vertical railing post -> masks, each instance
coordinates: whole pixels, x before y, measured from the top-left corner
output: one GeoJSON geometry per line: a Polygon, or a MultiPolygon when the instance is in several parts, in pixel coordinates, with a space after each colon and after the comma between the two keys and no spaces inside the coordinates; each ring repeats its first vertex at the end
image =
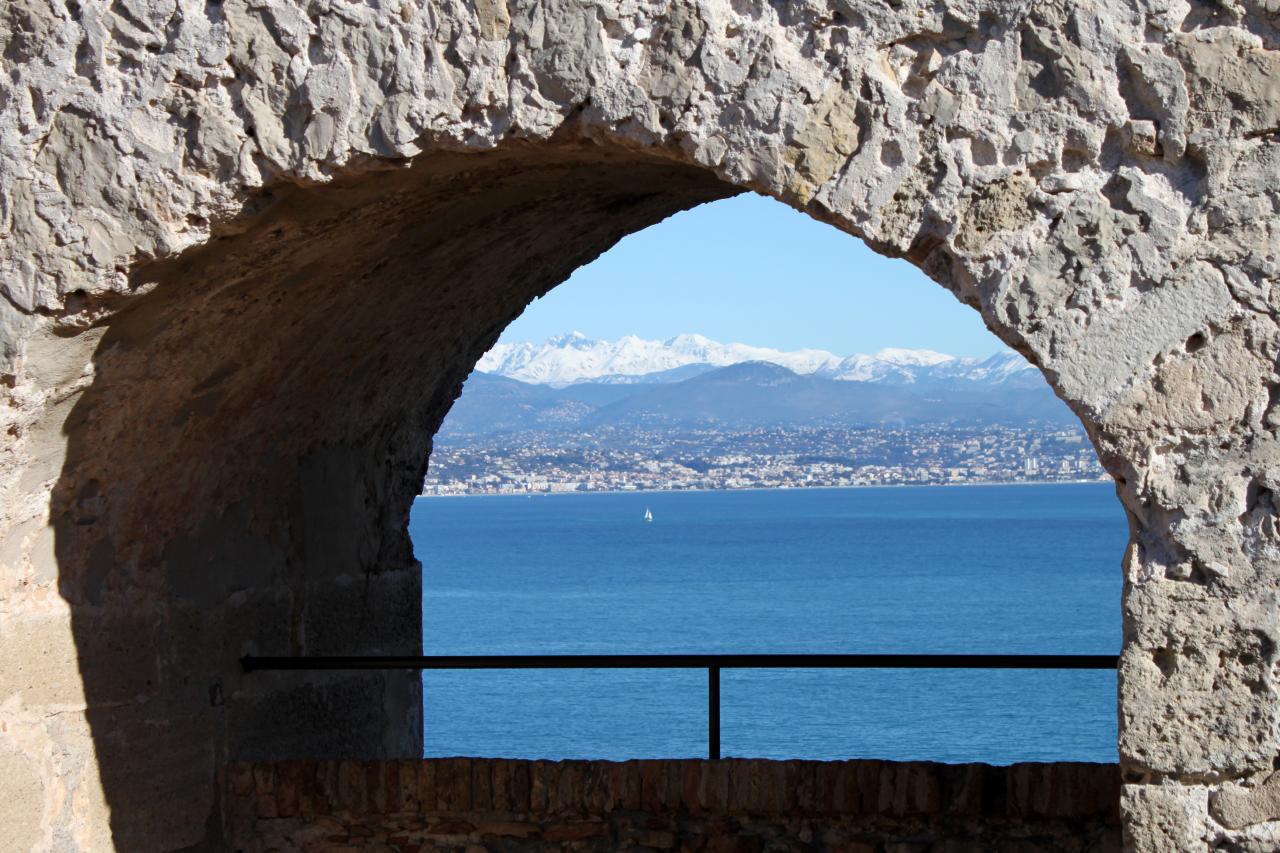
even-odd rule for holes
{"type": "Polygon", "coordinates": [[[720,709],[720,666],[708,666],[708,754],[710,760],[719,760],[721,756],[720,735],[721,728],[720,709]]]}

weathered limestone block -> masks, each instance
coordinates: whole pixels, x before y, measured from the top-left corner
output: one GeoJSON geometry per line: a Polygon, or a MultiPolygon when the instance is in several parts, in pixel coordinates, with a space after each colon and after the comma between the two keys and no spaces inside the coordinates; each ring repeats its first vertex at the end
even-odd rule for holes
{"type": "Polygon", "coordinates": [[[1222,825],[1231,829],[1239,829],[1264,822],[1280,820],[1280,775],[1274,773],[1256,786],[1246,787],[1233,783],[1224,786],[1211,800],[1211,814],[1222,825]]]}
{"type": "Polygon", "coordinates": [[[1168,850],[1173,851],[1207,850],[1209,841],[1208,821],[1205,814],[1208,795],[1203,787],[1183,786],[1126,785],[1121,796],[1122,816],[1125,820],[1125,843],[1127,849],[1146,851],[1168,850]]]}
{"type": "Polygon", "coordinates": [[[1242,827],[1234,801],[1277,762],[1277,625],[1280,341],[1280,20],[1273,3],[958,0],[789,2],[503,0],[358,3],[345,0],[13,0],[0,6],[0,585],[2,799],[33,804],[13,836],[47,849],[176,849],[225,839],[216,773],[228,759],[413,756],[422,736],[417,680],[407,676],[242,676],[242,653],[413,652],[420,641],[420,575],[404,526],[436,430],[471,366],[519,310],[623,236],[689,206],[747,190],[769,194],[926,271],[1041,369],[1087,427],[1129,516],[1120,697],[1121,755],[1131,850],[1263,848],[1280,830],[1274,815],[1242,827]]]}
{"type": "Polygon", "coordinates": [[[6,844],[16,850],[31,849],[41,841],[41,815],[44,796],[42,775],[27,756],[20,752],[16,743],[6,743],[0,750],[0,777],[5,779],[5,798],[0,803],[0,820],[6,828],[6,844]]]}

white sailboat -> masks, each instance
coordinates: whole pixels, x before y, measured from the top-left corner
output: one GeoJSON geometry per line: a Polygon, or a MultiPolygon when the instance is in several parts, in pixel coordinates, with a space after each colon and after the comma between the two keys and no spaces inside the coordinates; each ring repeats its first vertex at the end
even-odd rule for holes
{"type": "Polygon", "coordinates": [[[652,523],[653,519],[653,515],[650,509],[646,508],[644,515],[644,519],[646,523],[652,523]]]}

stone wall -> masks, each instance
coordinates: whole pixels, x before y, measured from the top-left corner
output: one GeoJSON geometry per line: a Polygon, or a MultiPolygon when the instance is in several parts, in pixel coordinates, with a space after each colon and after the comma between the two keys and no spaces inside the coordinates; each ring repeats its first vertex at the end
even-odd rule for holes
{"type": "Polygon", "coordinates": [[[1094,764],[1022,764],[1009,767],[868,761],[822,762],[760,760],[534,761],[459,758],[400,762],[291,762],[231,765],[225,772],[227,844],[241,851],[305,851],[530,850],[591,850],[644,849],[700,851],[826,850],[859,853],[1117,853],[1121,846],[1118,766],[1094,764]]]}
{"type": "Polygon", "coordinates": [[[1280,14],[1273,0],[797,0],[600,0],[9,0],[0,7],[0,623],[0,802],[15,804],[9,837],[18,848],[164,850],[200,845],[217,809],[216,769],[235,758],[412,756],[422,737],[416,681],[406,674],[243,679],[239,654],[416,653],[420,574],[405,528],[434,434],[471,367],[521,309],[621,238],[676,211],[742,191],[760,191],[924,270],[1040,369],[1085,425],[1130,520],[1130,547],[1115,559],[1125,579],[1118,718],[1127,835],[1134,851],[1280,848],[1280,596],[1280,182],[1280,14]]]}

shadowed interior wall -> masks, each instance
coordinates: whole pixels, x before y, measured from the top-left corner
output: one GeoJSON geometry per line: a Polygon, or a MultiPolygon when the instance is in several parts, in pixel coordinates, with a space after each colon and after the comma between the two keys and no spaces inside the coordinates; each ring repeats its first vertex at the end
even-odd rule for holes
{"type": "Polygon", "coordinates": [[[420,574],[405,527],[412,500],[420,490],[432,437],[473,363],[524,305],[626,234],[688,206],[734,192],[710,176],[654,160],[568,147],[530,163],[519,152],[440,156],[379,173],[352,186],[286,187],[255,200],[258,211],[243,227],[174,262],[145,266],[133,275],[141,296],[116,317],[94,351],[95,378],[63,423],[70,450],[53,495],[60,592],[70,602],[80,672],[116,843],[124,849],[169,849],[198,841],[213,813],[213,770],[228,758],[315,756],[409,757],[422,754],[421,693],[417,673],[240,676],[240,654],[416,654],[421,647],[420,574]]]}

